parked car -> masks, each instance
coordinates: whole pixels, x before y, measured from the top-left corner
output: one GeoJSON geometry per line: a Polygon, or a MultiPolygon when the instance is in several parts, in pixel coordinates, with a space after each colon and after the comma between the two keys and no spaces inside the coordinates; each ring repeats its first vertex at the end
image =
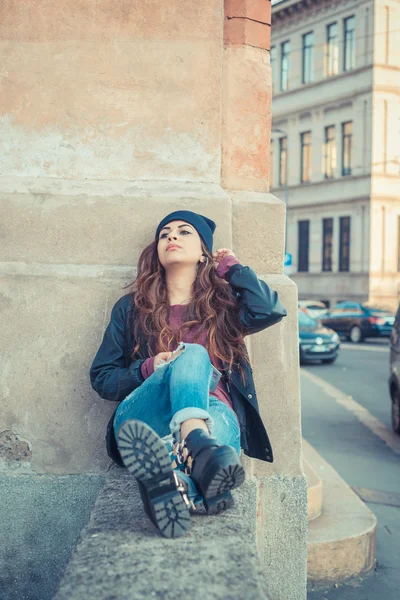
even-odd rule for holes
{"type": "Polygon", "coordinates": [[[390,365],[389,388],[391,399],[392,425],[394,432],[400,435],[400,304],[395,319],[390,341],[390,365]]]}
{"type": "Polygon", "coordinates": [[[340,302],[321,319],[323,324],[355,343],[361,343],[365,338],[390,337],[394,320],[394,316],[391,311],[380,308],[354,302],[340,302]]]}
{"type": "Polygon", "coordinates": [[[311,362],[318,360],[326,364],[331,364],[337,359],[340,349],[340,338],[333,330],[323,326],[320,321],[313,319],[300,309],[298,313],[299,335],[299,343],[300,363],[311,362]]]}
{"type": "Polygon", "coordinates": [[[328,312],[327,306],[323,302],[312,300],[299,300],[298,303],[298,307],[308,314],[312,318],[318,320],[328,312]]]}

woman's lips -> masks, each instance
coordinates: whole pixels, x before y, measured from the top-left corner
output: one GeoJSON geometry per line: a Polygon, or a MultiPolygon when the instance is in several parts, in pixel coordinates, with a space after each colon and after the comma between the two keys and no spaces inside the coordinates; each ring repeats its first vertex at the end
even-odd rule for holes
{"type": "Polygon", "coordinates": [[[166,249],[168,251],[172,250],[181,249],[179,246],[171,246],[166,249]]]}

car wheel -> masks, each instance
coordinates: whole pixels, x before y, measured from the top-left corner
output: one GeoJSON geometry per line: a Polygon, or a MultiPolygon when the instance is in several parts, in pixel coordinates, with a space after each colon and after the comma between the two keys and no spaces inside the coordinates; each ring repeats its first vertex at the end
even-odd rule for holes
{"type": "Polygon", "coordinates": [[[361,329],[357,326],[353,326],[350,331],[350,340],[354,343],[359,343],[363,341],[363,337],[361,329]]]}
{"type": "Polygon", "coordinates": [[[332,358],[323,360],[322,361],[323,364],[333,364],[336,360],[337,357],[332,358]]]}
{"type": "Polygon", "coordinates": [[[392,427],[394,432],[400,435],[400,397],[399,392],[394,391],[392,395],[392,427]]]}

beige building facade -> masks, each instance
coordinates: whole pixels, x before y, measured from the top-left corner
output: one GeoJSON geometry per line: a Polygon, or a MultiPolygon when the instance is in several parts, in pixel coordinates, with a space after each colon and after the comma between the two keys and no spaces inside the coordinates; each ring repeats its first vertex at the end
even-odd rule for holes
{"type": "Polygon", "coordinates": [[[274,4],[271,48],[273,103],[271,190],[281,199],[287,201],[288,209],[286,251],[293,256],[292,277],[299,287],[299,298],[327,301],[331,306],[342,300],[369,301],[396,308],[400,297],[400,49],[396,42],[400,35],[400,4],[398,0],[366,1],[284,0],[274,4]]]}

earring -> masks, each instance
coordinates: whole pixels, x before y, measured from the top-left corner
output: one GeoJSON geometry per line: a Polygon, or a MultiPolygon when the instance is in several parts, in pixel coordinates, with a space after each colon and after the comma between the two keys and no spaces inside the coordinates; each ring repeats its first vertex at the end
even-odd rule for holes
{"type": "Polygon", "coordinates": [[[204,255],[203,254],[201,261],[202,263],[206,262],[204,263],[208,264],[208,257],[204,255]]]}

